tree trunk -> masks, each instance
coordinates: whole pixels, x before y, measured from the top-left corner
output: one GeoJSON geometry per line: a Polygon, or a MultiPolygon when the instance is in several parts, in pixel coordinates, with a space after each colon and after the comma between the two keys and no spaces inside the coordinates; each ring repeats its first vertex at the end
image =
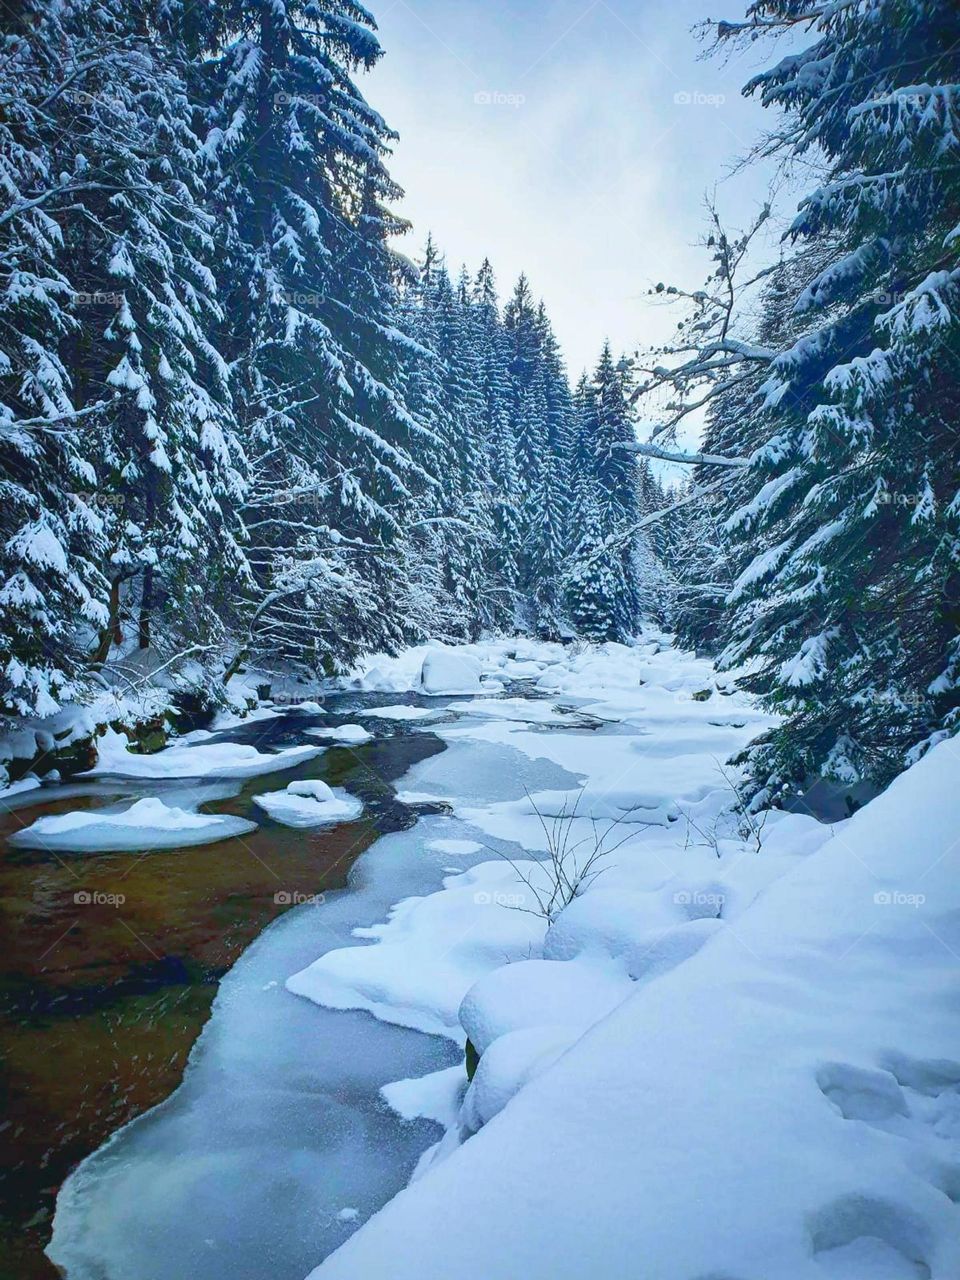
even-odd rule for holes
{"type": "Polygon", "coordinates": [[[138,628],[138,643],[141,650],[149,648],[151,640],[151,612],[153,601],[154,567],[149,564],[144,569],[138,628]]]}
{"type": "Polygon", "coordinates": [[[111,647],[122,643],[123,635],[120,618],[120,594],[121,580],[118,576],[110,581],[109,612],[108,623],[101,632],[98,647],[93,657],[93,665],[102,666],[107,660],[111,647]]]}

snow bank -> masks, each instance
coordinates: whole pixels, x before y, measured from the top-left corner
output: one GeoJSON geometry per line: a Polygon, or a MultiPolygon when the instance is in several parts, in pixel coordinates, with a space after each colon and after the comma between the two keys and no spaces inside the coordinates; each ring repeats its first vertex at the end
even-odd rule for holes
{"type": "Polygon", "coordinates": [[[291,827],[306,828],[348,821],[359,816],[363,808],[362,802],[341,789],[334,790],[321,780],[301,780],[290,783],[285,791],[262,794],[253,797],[255,803],[276,821],[291,827]]]}
{"type": "Polygon", "coordinates": [[[241,778],[285,770],[321,754],[324,748],[307,746],[289,748],[273,754],[261,753],[251,746],[231,743],[209,743],[191,746],[175,745],[153,754],[141,755],[131,753],[126,735],[108,729],[97,741],[98,764],[82,776],[106,775],[139,778],[211,777],[226,778],[241,778]]]}
{"type": "MultiPolygon", "coordinates": [[[[512,1031],[492,1043],[505,1045],[489,1067],[487,1095],[473,1099],[483,1128],[388,1205],[313,1274],[326,1280],[384,1277],[435,1280],[468,1273],[489,1280],[577,1280],[602,1273],[606,1280],[636,1280],[639,1270],[660,1280],[916,1280],[954,1280],[960,1273],[956,1170],[960,1164],[960,1057],[952,1019],[960,938],[960,767],[954,742],[945,742],[755,898],[744,893],[732,920],[716,925],[697,953],[637,989],[544,1069],[551,1047],[549,1028],[511,1044],[512,1031]],[[502,1082],[511,1100],[491,1119],[502,1082]]],[[[790,820],[770,840],[799,848],[802,830],[790,820]]],[[[690,889],[675,906],[698,909],[705,891],[690,889]]]]}
{"type": "MultiPolygon", "coordinates": [[[[532,903],[531,891],[520,879],[516,870],[505,862],[487,862],[445,879],[443,891],[423,898],[409,898],[394,906],[387,923],[353,931],[356,937],[374,940],[379,945],[331,950],[312,965],[288,979],[287,989],[328,1007],[340,1009],[366,1009],[383,1020],[463,1042],[464,1035],[458,1020],[459,1003],[478,977],[512,959],[522,959],[542,945],[546,922],[524,909],[532,903]]],[[[539,863],[525,863],[519,868],[526,876],[539,876],[539,863]]]]}
{"type": "Polygon", "coordinates": [[[233,816],[201,814],[166,805],[160,799],[149,797],[140,800],[121,812],[99,810],[81,811],[39,818],[32,825],[10,837],[9,844],[22,848],[80,852],[137,851],[183,848],[215,842],[255,830],[257,824],[233,816]]]}

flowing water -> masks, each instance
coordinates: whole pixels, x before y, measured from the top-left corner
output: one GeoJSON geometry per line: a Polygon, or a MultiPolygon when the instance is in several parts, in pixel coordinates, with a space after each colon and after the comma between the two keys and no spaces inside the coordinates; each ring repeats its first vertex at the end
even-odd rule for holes
{"type": "MultiPolygon", "coordinates": [[[[451,1042],[381,1023],[366,1013],[326,1010],[286,991],[284,980],[333,947],[364,944],[351,931],[383,919],[392,903],[439,887],[452,859],[426,847],[432,839],[471,836],[443,801],[476,804],[521,797],[525,789],[572,787],[577,779],[545,760],[531,760],[509,747],[468,740],[445,746],[427,725],[379,721],[375,740],[359,748],[335,748],[289,771],[244,781],[148,782],[99,779],[18,796],[0,819],[0,837],[47,814],[149,795],[256,820],[258,831],[218,844],[159,854],[55,855],[4,848],[0,869],[9,946],[2,981],[7,1113],[2,1280],[52,1280],[58,1269],[75,1280],[299,1280],[405,1184],[420,1154],[441,1135],[433,1123],[400,1121],[380,1099],[382,1084],[451,1066],[461,1055],[451,1042]],[[251,795],[315,776],[364,798],[363,819],[317,833],[278,826],[253,805],[251,795]],[[403,788],[439,798],[412,806],[398,801],[392,783],[403,776],[403,788]],[[79,906],[77,892],[124,900],[79,906]]],[[[312,724],[340,723],[413,696],[342,694],[328,699],[324,716],[291,715],[247,724],[220,736],[264,749],[316,742],[303,733],[312,724]]],[[[456,859],[458,871],[490,853],[456,859]]]]}
{"type": "MultiPolygon", "coordinates": [[[[189,1053],[206,1022],[221,980],[263,930],[302,899],[341,888],[355,859],[380,835],[412,825],[418,814],[395,800],[390,782],[443,748],[430,733],[411,733],[394,724],[386,736],[357,749],[336,748],[287,772],[242,781],[166,782],[96,779],[19,794],[0,810],[0,902],[5,938],[0,986],[0,1030],[4,1046],[2,1069],[0,1275],[5,1280],[50,1280],[58,1273],[45,1254],[57,1192],[72,1168],[122,1126],[170,1095],[181,1081],[189,1053]],[[234,814],[256,820],[260,829],[244,837],[191,849],[148,853],[60,854],[12,849],[5,838],[41,816],[81,809],[158,794],[171,804],[200,800],[202,811],[234,814]],[[319,777],[365,799],[362,820],[319,831],[292,830],[272,822],[252,804],[252,795],[306,777],[319,777]]],[[[262,750],[311,741],[302,731],[312,724],[341,722],[360,709],[398,698],[335,694],[324,716],[291,715],[249,723],[220,736],[220,740],[249,742],[262,750]]],[[[316,1030],[305,1045],[305,1072],[312,1052],[331,1051],[316,1030]]],[[[251,1034],[269,1034],[265,1023],[251,1034]]]]}

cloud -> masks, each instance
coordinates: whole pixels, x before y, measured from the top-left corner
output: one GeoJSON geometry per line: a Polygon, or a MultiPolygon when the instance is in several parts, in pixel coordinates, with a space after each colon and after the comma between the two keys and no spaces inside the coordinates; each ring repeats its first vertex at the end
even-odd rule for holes
{"type": "MultiPolygon", "coordinates": [[[[701,50],[688,28],[708,13],[707,0],[681,0],[669,6],[646,0],[472,0],[397,0],[377,13],[387,57],[363,85],[368,97],[401,135],[391,168],[407,194],[401,210],[415,225],[402,247],[413,254],[432,230],[455,272],[464,260],[474,271],[485,254],[491,257],[504,295],[522,270],[545,300],[574,375],[594,363],[605,337],[619,350],[664,340],[674,321],[645,297],[645,290],[659,279],[698,284],[708,264],[694,244],[702,227],[702,198],[765,124],[762,110],[739,96],[751,68],[697,60],[701,50]]],[[[764,176],[753,174],[721,188],[721,201],[735,220],[746,220],[762,197],[764,176]]]]}

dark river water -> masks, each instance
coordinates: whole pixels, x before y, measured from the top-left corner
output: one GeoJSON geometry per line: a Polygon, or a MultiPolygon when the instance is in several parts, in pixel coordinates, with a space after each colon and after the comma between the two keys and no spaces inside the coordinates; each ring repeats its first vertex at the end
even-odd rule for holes
{"type": "MultiPolygon", "coordinates": [[[[59,1187],[73,1167],[127,1121],[169,1096],[182,1077],[187,1057],[207,1018],[220,979],[268,924],[301,896],[341,887],[354,860],[380,835],[412,825],[418,813],[396,801],[391,784],[415,764],[444,749],[442,742],[428,732],[407,732],[402,724],[380,723],[387,735],[358,748],[335,748],[291,770],[231,783],[237,794],[202,805],[200,809],[254,819],[260,828],[245,837],[185,850],[149,853],[65,854],[12,849],[6,838],[39,817],[155,794],[177,784],[99,778],[39,792],[22,795],[0,812],[0,901],[4,941],[0,982],[3,1105],[0,1138],[1,1217],[0,1222],[0,1277],[4,1280],[52,1280],[58,1273],[44,1253],[59,1187]],[[302,778],[320,778],[365,800],[363,819],[325,830],[296,830],[274,823],[252,803],[252,796],[302,778]],[[91,904],[77,904],[77,893],[90,894],[91,904]]],[[[246,724],[218,736],[220,741],[245,742],[264,750],[313,741],[302,734],[311,725],[343,723],[359,710],[412,698],[343,694],[327,699],[325,715],[292,714],[246,724]]]]}

